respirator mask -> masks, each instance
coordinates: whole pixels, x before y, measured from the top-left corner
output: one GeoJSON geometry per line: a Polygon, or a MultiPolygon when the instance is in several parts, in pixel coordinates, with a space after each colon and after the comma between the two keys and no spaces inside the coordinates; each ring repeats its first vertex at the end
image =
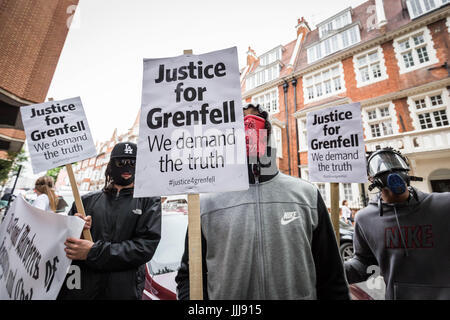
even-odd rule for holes
{"type": "Polygon", "coordinates": [[[250,103],[243,107],[244,110],[251,108],[255,109],[259,115],[249,114],[244,117],[244,122],[246,143],[247,157],[256,157],[261,158],[265,156],[268,142],[268,131],[266,126],[267,124],[268,113],[258,104],[255,105],[250,103]]]}
{"type": "Polygon", "coordinates": [[[265,124],[266,120],[258,116],[254,115],[248,115],[244,117],[245,134],[246,144],[247,156],[252,157],[256,156],[261,157],[265,154],[267,146],[267,131],[265,128],[265,124]]]}
{"type": "Polygon", "coordinates": [[[374,188],[378,188],[381,192],[382,189],[387,188],[395,195],[402,195],[410,184],[410,181],[422,181],[423,178],[407,175],[410,170],[407,159],[399,152],[391,148],[385,148],[375,152],[369,157],[367,166],[368,174],[371,179],[372,184],[368,188],[371,192],[374,188]]]}

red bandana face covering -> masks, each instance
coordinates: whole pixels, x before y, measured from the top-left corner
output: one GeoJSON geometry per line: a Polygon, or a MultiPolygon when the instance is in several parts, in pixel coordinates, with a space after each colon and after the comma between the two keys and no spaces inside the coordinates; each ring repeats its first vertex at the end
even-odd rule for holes
{"type": "Polygon", "coordinates": [[[267,145],[267,131],[265,128],[265,122],[266,120],[262,118],[255,115],[248,115],[244,117],[245,132],[246,134],[246,140],[247,156],[257,156],[261,157],[265,154],[267,145]]]}

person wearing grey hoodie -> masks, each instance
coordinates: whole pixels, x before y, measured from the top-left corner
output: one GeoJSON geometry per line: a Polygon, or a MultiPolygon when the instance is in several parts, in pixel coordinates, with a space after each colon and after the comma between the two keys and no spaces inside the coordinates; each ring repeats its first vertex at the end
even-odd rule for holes
{"type": "MultiPolygon", "coordinates": [[[[276,150],[265,144],[254,145],[251,138],[247,141],[249,160],[248,169],[250,188],[246,191],[201,195],[201,213],[204,298],[213,300],[320,299],[349,299],[349,292],[336,240],[327,209],[317,188],[312,184],[304,180],[286,175],[278,171],[276,164],[276,150]]],[[[268,119],[268,114],[257,105],[250,105],[244,108],[246,136],[251,137],[250,129],[266,130],[269,142],[271,129],[268,119]]],[[[178,300],[189,299],[189,272],[188,237],[186,236],[185,250],[176,279],[178,300]]]]}
{"type": "Polygon", "coordinates": [[[369,179],[373,183],[368,189],[379,188],[381,192],[363,209],[356,215],[355,224],[354,244],[355,254],[353,258],[345,262],[345,268],[347,279],[350,284],[367,280],[374,270],[373,266],[378,266],[379,272],[383,277],[386,285],[385,299],[405,300],[414,299],[450,299],[450,217],[449,213],[450,203],[450,193],[425,193],[409,185],[411,180],[418,180],[422,178],[413,177],[408,175],[409,167],[407,159],[398,152],[390,148],[385,148],[372,154],[368,160],[369,179]]]}

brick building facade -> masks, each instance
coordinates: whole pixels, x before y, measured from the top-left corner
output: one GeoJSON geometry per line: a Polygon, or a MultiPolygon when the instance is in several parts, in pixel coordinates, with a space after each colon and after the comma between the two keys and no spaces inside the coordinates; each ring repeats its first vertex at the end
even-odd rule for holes
{"type": "MultiPolygon", "coordinates": [[[[297,38],[290,43],[279,46],[258,57],[249,47],[247,63],[241,74],[242,95],[244,102],[256,102],[264,105],[270,113],[273,127],[279,167],[285,173],[308,179],[306,116],[309,111],[354,102],[361,102],[366,149],[372,151],[390,145],[410,158],[413,174],[424,178],[424,182],[414,182],[423,191],[450,191],[450,127],[448,117],[450,113],[450,74],[449,61],[450,7],[447,0],[370,0],[354,8],[347,8],[320,23],[312,30],[303,17],[297,21],[297,38]],[[277,101],[268,98],[273,94],[277,101]],[[275,65],[277,69],[268,70],[275,65]]],[[[347,199],[352,207],[361,207],[361,186],[357,184],[340,184],[340,199],[347,199]]],[[[318,187],[329,206],[329,184],[317,183],[318,187]]]]}
{"type": "Polygon", "coordinates": [[[19,110],[20,106],[44,102],[66,38],[70,24],[70,18],[74,13],[78,0],[52,0],[40,1],[18,0],[2,0],[0,4],[0,159],[5,159],[8,152],[19,152],[25,140],[25,136],[19,110]]]}

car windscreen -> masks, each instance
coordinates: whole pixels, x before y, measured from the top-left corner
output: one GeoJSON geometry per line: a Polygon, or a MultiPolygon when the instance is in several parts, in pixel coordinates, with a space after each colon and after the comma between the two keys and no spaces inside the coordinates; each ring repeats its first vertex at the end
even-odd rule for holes
{"type": "Polygon", "coordinates": [[[150,270],[153,275],[163,274],[169,272],[177,271],[180,265],[181,259],[184,252],[185,241],[188,219],[187,215],[180,213],[164,213],[163,210],[162,218],[161,235],[161,239],[156,251],[152,259],[149,263],[150,270]]]}

